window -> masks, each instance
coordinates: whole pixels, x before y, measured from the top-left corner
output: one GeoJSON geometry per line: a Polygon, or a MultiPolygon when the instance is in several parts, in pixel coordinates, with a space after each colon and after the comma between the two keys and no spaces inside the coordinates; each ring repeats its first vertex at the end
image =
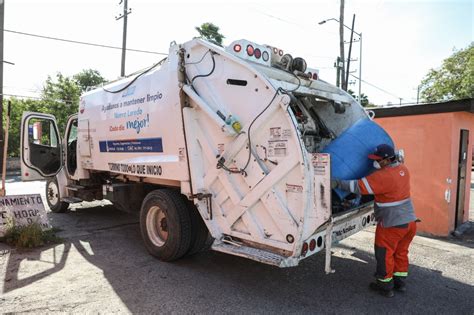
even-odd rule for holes
{"type": "Polygon", "coordinates": [[[54,123],[52,120],[48,119],[33,118],[29,120],[28,126],[29,138],[29,142],[34,144],[51,147],[55,148],[58,147],[58,137],[54,123]]]}

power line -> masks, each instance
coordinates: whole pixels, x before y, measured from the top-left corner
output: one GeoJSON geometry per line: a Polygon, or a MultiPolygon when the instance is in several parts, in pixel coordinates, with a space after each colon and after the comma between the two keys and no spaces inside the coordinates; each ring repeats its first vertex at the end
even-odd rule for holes
{"type": "Polygon", "coordinates": [[[381,88],[360,78],[352,74],[349,74],[353,77],[379,90],[385,93],[395,97],[398,99],[404,99],[400,97],[381,88]]]}
{"type": "Polygon", "coordinates": [[[39,97],[29,96],[25,95],[11,94],[4,93],[0,95],[5,96],[15,97],[24,98],[28,98],[32,99],[41,100],[41,98],[39,97]]]}
{"type": "MultiPolygon", "coordinates": [[[[7,32],[20,35],[29,36],[39,38],[52,40],[71,43],[91,46],[104,48],[117,49],[122,50],[122,47],[93,43],[74,40],[61,38],[42,35],[23,32],[11,30],[4,29],[5,32],[7,32]]],[[[144,53],[160,55],[169,55],[166,53],[157,52],[153,51],[143,50],[127,48],[126,50],[129,51],[144,53]]]]}
{"type": "Polygon", "coordinates": [[[3,88],[5,88],[15,90],[20,90],[36,93],[41,93],[41,90],[39,89],[33,89],[24,87],[20,87],[10,86],[4,85],[3,88]]]}
{"type": "Polygon", "coordinates": [[[72,105],[75,103],[71,100],[65,99],[66,100],[58,99],[46,99],[39,97],[24,95],[14,94],[2,93],[4,94],[0,94],[0,95],[5,96],[21,98],[25,98],[35,100],[39,100],[45,102],[51,101],[68,105],[72,105]]]}
{"type": "MultiPolygon", "coordinates": [[[[294,25],[306,30],[310,27],[314,27],[313,28],[315,27],[311,25],[306,25],[300,24],[296,22],[282,18],[278,16],[264,12],[257,8],[253,7],[249,7],[249,9],[252,9],[262,15],[264,15],[273,19],[278,20],[285,23],[294,25]]],[[[322,31],[328,34],[332,37],[336,37],[338,35],[332,32],[324,31],[322,31]]]]}

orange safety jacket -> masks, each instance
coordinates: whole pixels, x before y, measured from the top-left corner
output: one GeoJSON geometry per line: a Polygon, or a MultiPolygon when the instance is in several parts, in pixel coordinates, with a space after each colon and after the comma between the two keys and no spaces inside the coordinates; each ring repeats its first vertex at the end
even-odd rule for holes
{"type": "Polygon", "coordinates": [[[375,201],[375,217],[379,223],[386,227],[401,225],[417,220],[414,212],[414,208],[410,196],[410,175],[406,166],[397,162],[395,162],[359,180],[341,181],[337,181],[339,188],[347,189],[356,194],[370,195],[374,195],[375,201]]]}
{"type": "Polygon", "coordinates": [[[374,195],[376,204],[382,207],[390,205],[398,205],[403,203],[410,198],[410,175],[408,170],[404,164],[396,163],[376,171],[368,176],[357,181],[361,194],[365,195],[369,194],[374,195]]]}

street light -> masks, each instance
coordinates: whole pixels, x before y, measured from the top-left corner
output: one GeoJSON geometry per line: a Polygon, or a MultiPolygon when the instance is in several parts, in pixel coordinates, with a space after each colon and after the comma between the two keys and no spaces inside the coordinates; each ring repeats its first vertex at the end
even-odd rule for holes
{"type": "MultiPolygon", "coordinates": [[[[359,64],[359,91],[358,96],[359,94],[359,104],[361,101],[361,92],[362,72],[362,34],[352,30],[353,29],[347,26],[348,25],[343,24],[344,27],[352,31],[357,35],[359,36],[360,44],[359,64]]],[[[320,25],[324,24],[329,21],[335,21],[339,23],[340,22],[339,20],[334,18],[330,18],[319,22],[318,24],[320,25]]]]}

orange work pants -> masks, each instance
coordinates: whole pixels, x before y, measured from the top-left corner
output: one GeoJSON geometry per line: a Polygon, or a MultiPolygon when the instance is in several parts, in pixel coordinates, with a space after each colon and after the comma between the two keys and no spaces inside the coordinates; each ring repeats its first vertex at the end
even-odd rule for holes
{"type": "Polygon", "coordinates": [[[410,223],[398,226],[385,228],[379,223],[376,228],[375,241],[375,256],[377,261],[376,278],[382,282],[390,282],[394,276],[405,278],[408,274],[408,268],[409,264],[408,257],[408,248],[416,233],[416,222],[410,222],[410,223]]]}

